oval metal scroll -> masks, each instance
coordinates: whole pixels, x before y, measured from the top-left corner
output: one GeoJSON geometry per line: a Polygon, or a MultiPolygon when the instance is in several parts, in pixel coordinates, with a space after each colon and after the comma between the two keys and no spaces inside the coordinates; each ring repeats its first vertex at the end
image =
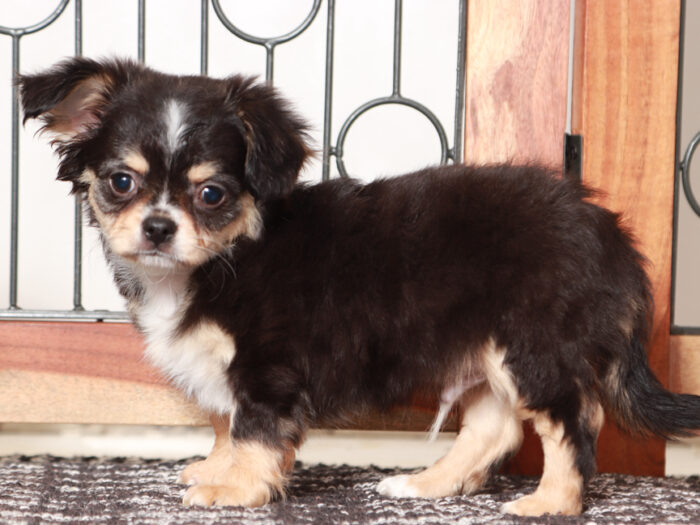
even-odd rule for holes
{"type": "Polygon", "coordinates": [[[69,0],[61,0],[56,8],[48,17],[34,25],[18,28],[9,28],[11,27],[0,26],[0,34],[4,34],[17,37],[33,33],[45,28],[57,19],[64,10],[67,5],[69,0]]]}
{"type": "Polygon", "coordinates": [[[314,0],[311,9],[304,20],[295,28],[289,32],[279,36],[273,37],[260,37],[247,33],[239,28],[227,17],[222,8],[219,0],[212,0],[212,5],[217,16],[227,30],[239,38],[250,43],[263,46],[266,50],[266,82],[272,83],[273,67],[273,58],[272,54],[275,46],[293,39],[304,31],[312,23],[320,8],[321,0],[314,0]]]}
{"type": "Polygon", "coordinates": [[[690,166],[693,155],[700,142],[700,131],[693,138],[689,144],[680,166],[683,190],[687,200],[696,215],[700,216],[700,205],[695,197],[691,186],[690,177],[690,166]]]}
{"type": "Polygon", "coordinates": [[[365,103],[353,111],[343,124],[338,135],[335,152],[337,168],[341,177],[348,177],[343,158],[343,146],[348,132],[353,123],[363,114],[373,108],[383,105],[393,104],[406,106],[415,109],[423,115],[431,122],[437,133],[440,141],[441,149],[441,158],[440,163],[443,164],[447,161],[449,152],[448,140],[445,130],[437,117],[424,105],[414,100],[398,95],[391,95],[391,96],[376,98],[365,103]]]}

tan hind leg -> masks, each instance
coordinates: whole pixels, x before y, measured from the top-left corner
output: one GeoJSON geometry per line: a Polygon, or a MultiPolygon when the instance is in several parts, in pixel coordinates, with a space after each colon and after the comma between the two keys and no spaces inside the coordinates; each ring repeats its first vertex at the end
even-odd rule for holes
{"type": "Polygon", "coordinates": [[[593,440],[585,450],[577,450],[572,443],[570,437],[565,435],[563,423],[552,420],[547,413],[538,413],[533,417],[534,428],[541,438],[544,452],[544,470],[539,484],[535,492],[503,505],[502,511],[523,516],[536,516],[547,514],[577,515],[581,513],[584,481],[593,472],[581,472],[578,460],[581,454],[592,456],[584,458],[594,466],[595,456],[595,442],[603,423],[603,411],[601,405],[596,402],[589,405],[589,410],[583,413],[579,424],[580,440],[593,440]]]}
{"type": "Polygon", "coordinates": [[[522,426],[508,399],[495,394],[488,385],[484,385],[469,393],[460,431],[451,450],[432,466],[417,474],[393,476],[381,481],[376,489],[383,495],[394,497],[440,497],[473,492],[483,484],[493,465],[498,463],[520,445],[522,438],[522,426]]]}

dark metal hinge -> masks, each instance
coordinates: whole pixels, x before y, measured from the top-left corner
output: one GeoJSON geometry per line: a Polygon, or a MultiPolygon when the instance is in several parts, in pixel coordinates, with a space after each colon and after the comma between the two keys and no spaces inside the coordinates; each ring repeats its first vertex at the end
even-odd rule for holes
{"type": "Polygon", "coordinates": [[[565,135],[564,148],[564,174],[565,176],[574,178],[580,181],[582,176],[582,135],[574,135],[566,133],[565,135]]]}

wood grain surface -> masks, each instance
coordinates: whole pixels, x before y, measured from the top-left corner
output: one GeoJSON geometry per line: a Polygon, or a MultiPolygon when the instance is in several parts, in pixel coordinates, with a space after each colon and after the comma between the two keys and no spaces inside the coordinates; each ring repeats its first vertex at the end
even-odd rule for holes
{"type": "MultiPolygon", "coordinates": [[[[604,191],[597,199],[599,203],[623,214],[626,225],[636,233],[640,249],[647,255],[656,304],[650,359],[653,368],[663,382],[668,381],[669,313],[676,95],[680,1],[626,0],[621,1],[581,0],[576,2],[573,60],[572,132],[583,136],[583,181],[604,191]]],[[[488,0],[469,2],[467,97],[465,151],[468,162],[518,161],[533,160],[561,167],[566,103],[566,59],[568,51],[569,3],[552,1],[503,2],[496,11],[488,0]]],[[[664,442],[629,438],[608,423],[601,436],[599,451],[600,470],[646,474],[664,474],[664,442]]],[[[529,432],[520,453],[506,469],[511,472],[535,474],[541,470],[541,453],[538,441],[529,432]]]]}
{"type": "Polygon", "coordinates": [[[515,162],[537,162],[560,167],[563,157],[563,146],[567,109],[567,83],[569,18],[569,2],[558,0],[511,0],[495,3],[491,0],[471,0],[468,4],[465,159],[468,163],[515,162]]]}
{"type": "MultiPolygon", "coordinates": [[[[119,323],[32,322],[0,321],[0,422],[89,423],[180,425],[208,425],[208,418],[196,405],[170,386],[143,357],[143,343],[139,334],[131,324],[119,323]]],[[[438,403],[433,397],[418,395],[409,406],[400,407],[386,414],[368,413],[348,424],[347,428],[367,430],[426,430],[430,427],[438,403]]],[[[444,430],[454,431],[457,427],[455,414],[450,415],[444,430]]]]}
{"type": "Polygon", "coordinates": [[[193,404],[167,385],[157,371],[143,360],[141,337],[130,324],[118,323],[32,322],[9,321],[0,323],[0,421],[9,422],[156,424],[163,425],[204,425],[209,421],[193,404]]]}
{"type": "MultiPolygon", "coordinates": [[[[581,47],[575,54],[575,78],[572,111],[572,132],[583,136],[583,181],[603,192],[594,199],[602,205],[622,214],[624,223],[636,236],[639,248],[649,259],[648,270],[654,292],[655,308],[649,357],[652,368],[663,383],[668,384],[669,360],[671,257],[678,52],[680,17],[680,0],[621,0],[612,2],[599,0],[578,0],[577,4],[576,27],[581,47]]],[[[602,432],[598,454],[600,470],[643,474],[664,475],[665,443],[659,440],[643,440],[622,435],[613,425],[607,424],[602,432]]]]}

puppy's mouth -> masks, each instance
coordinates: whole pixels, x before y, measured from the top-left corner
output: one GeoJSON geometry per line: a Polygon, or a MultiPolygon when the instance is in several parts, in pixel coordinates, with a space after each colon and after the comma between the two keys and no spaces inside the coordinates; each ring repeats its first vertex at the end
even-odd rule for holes
{"type": "Polygon", "coordinates": [[[151,249],[149,250],[138,250],[124,255],[124,257],[145,267],[164,268],[174,268],[184,266],[185,262],[172,254],[158,249],[151,249]]]}

